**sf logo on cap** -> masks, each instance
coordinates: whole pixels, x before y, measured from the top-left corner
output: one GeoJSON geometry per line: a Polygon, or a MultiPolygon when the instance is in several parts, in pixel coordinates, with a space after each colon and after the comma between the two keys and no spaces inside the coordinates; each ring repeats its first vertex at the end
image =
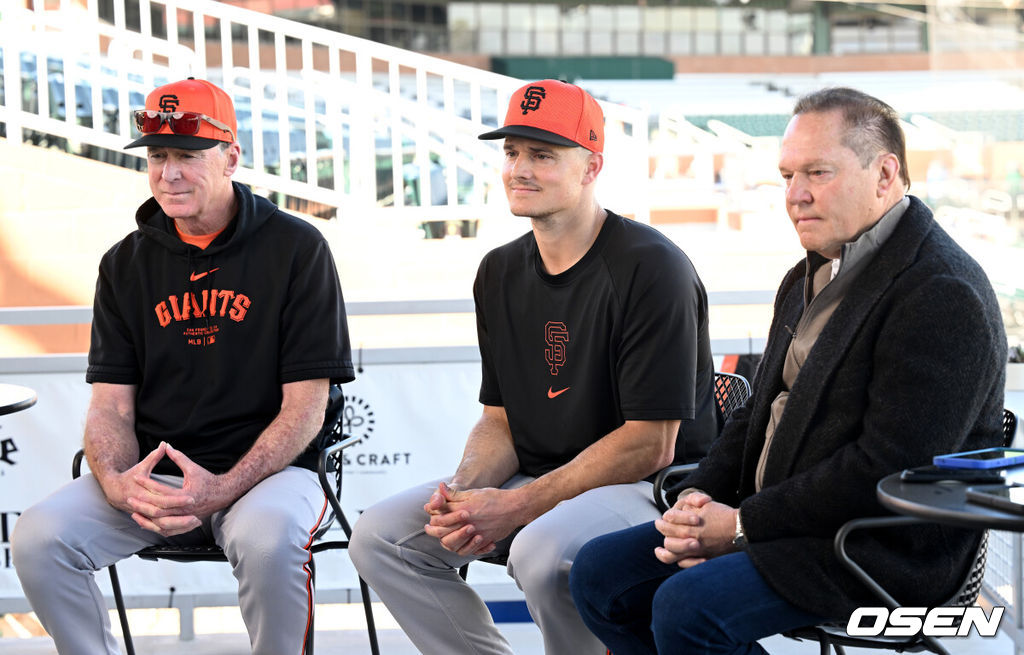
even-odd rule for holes
{"type": "Polygon", "coordinates": [[[177,95],[167,94],[161,96],[159,100],[159,106],[162,111],[167,112],[172,112],[176,110],[180,102],[177,95]]]}
{"type": "Polygon", "coordinates": [[[547,96],[544,87],[538,86],[531,86],[526,89],[523,98],[524,98],[520,105],[523,115],[526,115],[528,111],[538,109],[540,105],[541,100],[547,96]]]}

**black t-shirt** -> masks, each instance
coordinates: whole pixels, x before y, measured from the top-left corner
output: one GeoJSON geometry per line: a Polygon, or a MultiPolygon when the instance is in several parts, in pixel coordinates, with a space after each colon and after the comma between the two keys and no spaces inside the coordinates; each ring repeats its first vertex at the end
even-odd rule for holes
{"type": "Polygon", "coordinates": [[[625,420],[683,420],[676,445],[676,462],[697,460],[706,452],[717,432],[713,395],[713,363],[710,351],[706,292],[689,259],[678,247],[654,229],[610,212],[592,248],[570,269],[558,275],[545,274],[532,231],[486,255],[479,268],[474,288],[482,366],[481,403],[505,407],[522,474],[538,476],[565,464],[590,445],[622,425],[625,420]]]}

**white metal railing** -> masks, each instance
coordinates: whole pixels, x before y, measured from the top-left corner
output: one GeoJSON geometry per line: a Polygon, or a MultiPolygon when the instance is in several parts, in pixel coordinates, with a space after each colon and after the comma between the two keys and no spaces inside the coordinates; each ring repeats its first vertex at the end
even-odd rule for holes
{"type": "MultiPolygon", "coordinates": [[[[498,184],[499,144],[477,140],[476,136],[502,120],[508,97],[521,81],[452,62],[229,5],[200,0],[61,0],[56,3],[6,0],[0,22],[3,82],[0,114],[8,139],[22,141],[27,130],[132,156],[122,149],[133,137],[127,116],[154,86],[190,75],[208,79],[222,86],[235,100],[244,160],[236,179],[251,186],[325,206],[328,212],[361,216],[385,207],[420,220],[478,218],[491,211],[483,200],[487,189],[498,184]]],[[[601,195],[609,205],[628,207],[640,221],[648,218],[644,194],[627,194],[647,177],[648,112],[612,103],[602,103],[606,116],[606,143],[615,151],[613,180],[601,195]],[[614,203],[616,193],[629,202],[614,203]]]]}
{"type": "MultiPolygon", "coordinates": [[[[479,351],[475,344],[462,345],[359,349],[355,354],[360,364],[440,363],[479,362],[479,351]]],[[[347,316],[470,314],[475,311],[472,299],[441,300],[380,301],[346,302],[347,316]]],[[[86,324],[92,321],[92,306],[53,306],[49,307],[0,307],[0,325],[26,326],[86,324]]],[[[20,356],[0,356],[0,374],[76,372],[85,372],[87,356],[83,353],[57,353],[20,356]]],[[[713,291],[708,293],[709,305],[770,305],[774,299],[774,291],[713,291]]],[[[712,340],[712,352],[716,355],[744,353],[761,353],[765,342],[764,336],[746,338],[721,338],[712,340]]]]}

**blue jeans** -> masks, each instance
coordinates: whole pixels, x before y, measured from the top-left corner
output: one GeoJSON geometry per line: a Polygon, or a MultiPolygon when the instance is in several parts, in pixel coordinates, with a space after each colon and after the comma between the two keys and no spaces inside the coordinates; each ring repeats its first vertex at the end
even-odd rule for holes
{"type": "Polygon", "coordinates": [[[766,653],[756,640],[791,629],[822,622],[826,619],[793,606],[771,588],[753,566],[747,552],[738,552],[720,556],[688,569],[662,563],[653,556],[653,549],[664,542],[652,522],[592,539],[578,553],[570,573],[570,590],[584,623],[616,655],[660,653],[740,655],[766,653]]]}

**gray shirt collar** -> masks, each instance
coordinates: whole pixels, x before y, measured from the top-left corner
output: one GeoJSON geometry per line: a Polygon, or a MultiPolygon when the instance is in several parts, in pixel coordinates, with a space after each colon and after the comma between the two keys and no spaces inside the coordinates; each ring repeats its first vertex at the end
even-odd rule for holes
{"type": "Polygon", "coordinates": [[[838,273],[834,276],[845,275],[854,275],[865,263],[869,261],[891,235],[910,203],[909,197],[905,196],[886,212],[874,225],[855,240],[845,244],[841,248],[838,273]]]}

